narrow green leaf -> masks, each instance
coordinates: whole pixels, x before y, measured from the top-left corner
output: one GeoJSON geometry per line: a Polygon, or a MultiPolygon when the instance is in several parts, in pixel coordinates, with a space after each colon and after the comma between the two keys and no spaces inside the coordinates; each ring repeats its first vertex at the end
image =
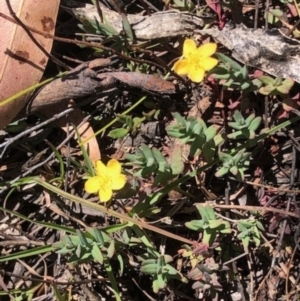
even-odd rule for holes
{"type": "Polygon", "coordinates": [[[224,167],[222,167],[222,168],[218,170],[215,174],[216,177],[221,177],[228,173],[229,169],[230,168],[224,167]]]}
{"type": "Polygon", "coordinates": [[[128,19],[126,15],[122,13],[121,15],[122,17],[122,22],[123,28],[126,34],[126,35],[131,42],[134,42],[134,35],[130,22],[129,23],[128,19]]]}
{"type": "Polygon", "coordinates": [[[124,128],[118,128],[111,130],[108,134],[108,136],[114,139],[117,139],[125,137],[128,133],[129,132],[128,129],[124,128]]]}
{"type": "Polygon", "coordinates": [[[242,68],[239,64],[227,56],[221,53],[218,53],[217,51],[216,55],[220,61],[221,59],[221,61],[226,64],[230,64],[231,67],[235,70],[241,70],[242,68]]]}
{"type": "Polygon", "coordinates": [[[96,243],[94,243],[92,248],[91,253],[94,259],[101,264],[103,264],[103,259],[104,261],[103,255],[101,251],[96,243]]]}
{"type": "Polygon", "coordinates": [[[189,222],[187,222],[186,221],[185,226],[190,229],[193,230],[197,231],[201,229],[203,229],[204,225],[204,221],[202,220],[193,220],[189,222]]]}
{"type": "Polygon", "coordinates": [[[112,258],[115,252],[115,241],[112,239],[109,246],[107,250],[107,256],[110,258],[112,258]]]}
{"type": "Polygon", "coordinates": [[[154,275],[156,275],[157,271],[157,264],[156,262],[154,263],[149,264],[145,265],[142,265],[140,269],[141,272],[145,274],[154,275]]]}
{"type": "Polygon", "coordinates": [[[6,255],[2,255],[0,258],[0,262],[4,262],[18,259],[25,258],[33,256],[40,255],[44,253],[50,252],[55,250],[53,246],[47,245],[49,246],[46,246],[38,247],[22,251],[6,255]]]}

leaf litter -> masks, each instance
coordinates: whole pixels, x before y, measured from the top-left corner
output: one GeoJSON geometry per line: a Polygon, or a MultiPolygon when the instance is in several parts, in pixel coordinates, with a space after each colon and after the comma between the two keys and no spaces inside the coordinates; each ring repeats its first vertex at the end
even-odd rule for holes
{"type": "MultiPolygon", "coordinates": [[[[298,300],[299,292],[299,218],[299,178],[298,63],[297,23],[292,12],[297,8],[290,3],[272,3],[272,8],[280,7],[287,19],[277,18],[280,24],[269,23],[265,29],[265,9],[256,10],[252,3],[242,3],[244,25],[234,25],[234,16],[239,12],[218,1],[176,1],[154,2],[103,1],[99,10],[89,2],[62,1],[62,6],[76,14],[74,4],[80,12],[81,26],[88,34],[77,28],[79,21],[65,12],[59,16],[56,36],[70,38],[80,33],[85,42],[99,43],[99,48],[73,45],[68,49],[60,40],[55,43],[55,55],[62,56],[72,71],[43,88],[11,124],[2,130],[0,135],[1,155],[1,269],[0,284],[4,300],[42,298],[50,300],[67,300],[67,288],[73,300],[145,300],[298,300]],[[106,208],[91,206],[74,201],[76,196],[97,204],[97,196],[84,192],[84,184],[94,162],[90,149],[85,150],[69,116],[78,107],[94,133],[99,132],[95,139],[104,163],[114,158],[122,162],[128,181],[124,189],[120,190],[106,208]],[[180,57],[184,39],[192,37],[200,44],[205,41],[218,43],[220,65],[198,85],[172,73],[172,65],[180,57]],[[136,36],[132,38],[122,26],[120,11],[125,12],[136,36]],[[106,28],[89,17],[91,9],[97,21],[103,11],[106,28]],[[135,217],[140,224],[126,223],[126,216],[135,217]],[[280,33],[286,31],[287,23],[294,28],[288,37],[280,33]],[[94,61],[96,54],[102,60],[100,65],[94,61]],[[107,34],[111,27],[117,29],[117,33],[107,34]],[[160,29],[154,21],[159,15],[160,29]],[[59,120],[61,113],[65,112],[64,120],[59,120]],[[40,186],[42,180],[49,186],[40,186]],[[168,236],[160,234],[165,229],[168,236]],[[58,110],[51,111],[56,104],[58,110]]],[[[53,77],[55,64],[50,63],[44,76],[53,77]]]]}

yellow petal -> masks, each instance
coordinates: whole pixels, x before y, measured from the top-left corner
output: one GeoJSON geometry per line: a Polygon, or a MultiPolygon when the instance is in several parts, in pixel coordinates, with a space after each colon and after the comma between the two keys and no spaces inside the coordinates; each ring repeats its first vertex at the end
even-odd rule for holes
{"type": "Polygon", "coordinates": [[[95,169],[96,171],[96,175],[99,176],[103,174],[107,174],[108,172],[107,168],[103,163],[102,161],[98,160],[95,165],[96,165],[95,169]]]}
{"type": "Polygon", "coordinates": [[[92,177],[86,181],[85,186],[84,188],[86,192],[90,193],[94,193],[98,192],[99,188],[100,188],[101,178],[97,176],[93,177],[92,177]]]}
{"type": "Polygon", "coordinates": [[[119,176],[117,175],[121,174],[121,165],[118,160],[115,159],[111,159],[107,164],[107,169],[110,175],[115,176],[119,176]]]}
{"type": "Polygon", "coordinates": [[[175,72],[179,75],[187,75],[189,73],[190,67],[189,60],[185,59],[181,59],[179,60],[174,64],[174,68],[173,68],[175,72]]]}
{"type": "Polygon", "coordinates": [[[193,67],[190,69],[190,72],[188,74],[189,79],[196,83],[201,83],[199,82],[203,81],[203,79],[205,74],[205,70],[203,68],[199,68],[193,67]]]}
{"type": "Polygon", "coordinates": [[[205,57],[209,57],[215,53],[217,48],[217,44],[215,43],[209,43],[205,44],[201,46],[197,49],[197,54],[200,56],[205,57]]]}
{"type": "Polygon", "coordinates": [[[194,40],[190,39],[186,39],[184,42],[183,47],[183,55],[185,58],[189,58],[192,54],[196,52],[197,48],[197,46],[194,40]]]}
{"type": "Polygon", "coordinates": [[[113,192],[112,191],[111,187],[110,187],[107,185],[103,186],[105,187],[101,187],[100,191],[99,189],[99,194],[100,202],[108,202],[112,197],[113,192]]]}
{"type": "Polygon", "coordinates": [[[207,58],[204,58],[201,64],[201,65],[204,69],[205,71],[209,71],[215,67],[218,63],[218,60],[214,58],[209,57],[205,57],[207,58]]]}
{"type": "Polygon", "coordinates": [[[126,182],[126,176],[122,174],[119,174],[119,175],[113,178],[112,185],[112,189],[115,190],[119,190],[123,188],[125,186],[126,182]]]}

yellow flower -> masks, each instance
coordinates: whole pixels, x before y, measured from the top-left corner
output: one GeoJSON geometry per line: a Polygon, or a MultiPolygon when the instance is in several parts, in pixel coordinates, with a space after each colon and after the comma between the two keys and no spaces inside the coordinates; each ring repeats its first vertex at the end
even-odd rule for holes
{"type": "Polygon", "coordinates": [[[126,176],[121,173],[121,166],[119,162],[115,159],[111,159],[106,166],[99,160],[95,162],[95,168],[96,176],[89,178],[85,184],[85,188],[86,192],[91,193],[99,193],[99,197],[101,202],[107,202],[112,198],[113,190],[119,190],[123,188],[126,182],[126,176]]]}
{"type": "Polygon", "coordinates": [[[174,65],[174,71],[179,75],[187,75],[189,79],[196,83],[200,83],[203,79],[205,75],[205,71],[208,71],[212,69],[218,64],[218,60],[211,57],[216,51],[217,47],[217,43],[208,43],[201,46],[197,48],[195,41],[191,39],[186,39],[183,46],[183,57],[177,61],[174,65]]]}

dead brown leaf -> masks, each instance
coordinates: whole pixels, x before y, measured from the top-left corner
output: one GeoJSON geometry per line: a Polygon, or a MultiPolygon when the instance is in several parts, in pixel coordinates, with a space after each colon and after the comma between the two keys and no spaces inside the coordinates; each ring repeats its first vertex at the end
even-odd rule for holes
{"type": "MultiPolygon", "coordinates": [[[[0,1],[0,12],[8,16],[15,13],[22,26],[13,23],[5,19],[0,17],[1,38],[0,45],[0,102],[33,85],[39,82],[44,72],[48,59],[47,53],[51,50],[53,40],[40,35],[32,34],[26,30],[26,26],[32,27],[44,32],[46,34],[54,34],[55,26],[60,0],[55,0],[51,1],[45,0],[5,0],[0,1]]],[[[4,128],[18,113],[24,106],[30,95],[27,94],[3,106],[0,106],[0,129],[4,128]]]]}

